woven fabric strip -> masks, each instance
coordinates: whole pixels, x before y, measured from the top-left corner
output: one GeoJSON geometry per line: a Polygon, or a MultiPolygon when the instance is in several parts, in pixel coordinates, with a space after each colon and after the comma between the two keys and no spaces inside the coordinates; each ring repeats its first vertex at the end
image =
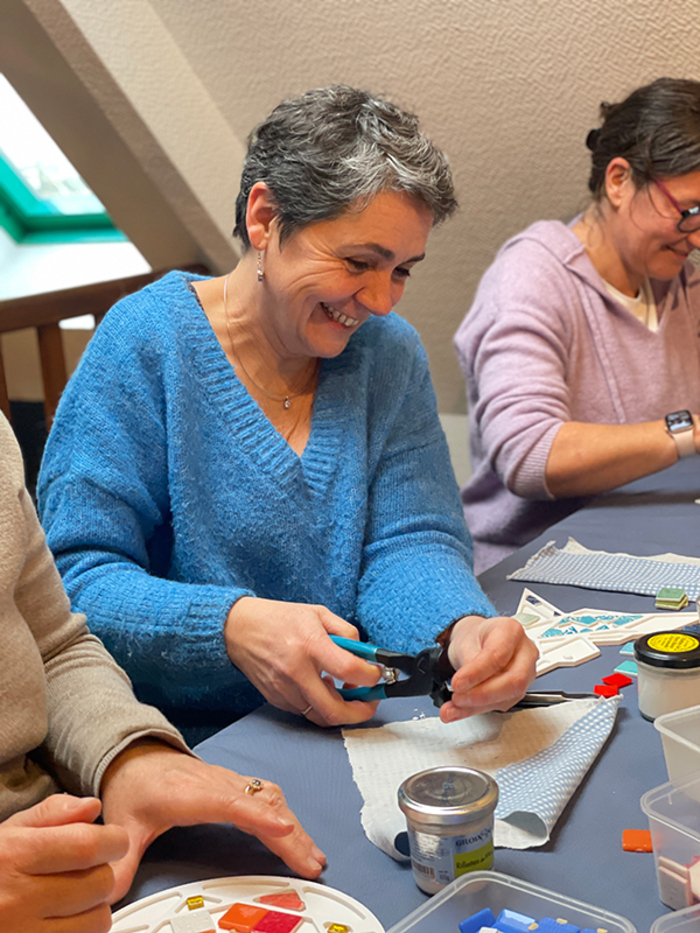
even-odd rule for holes
{"type": "Polygon", "coordinates": [[[696,600],[700,594],[700,563],[698,559],[669,554],[643,557],[620,553],[588,550],[570,538],[563,550],[556,547],[554,541],[550,542],[528,560],[526,565],[508,576],[509,580],[568,585],[591,589],[621,592],[655,596],[662,587],[679,587],[685,590],[690,600],[696,600]]]}

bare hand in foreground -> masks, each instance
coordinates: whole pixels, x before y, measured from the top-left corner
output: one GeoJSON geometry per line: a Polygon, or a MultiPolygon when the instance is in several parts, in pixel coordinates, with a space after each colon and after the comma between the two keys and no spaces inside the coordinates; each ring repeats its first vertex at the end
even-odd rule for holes
{"type": "Polygon", "coordinates": [[[376,710],[377,702],[344,701],[334,686],[333,677],[356,686],[373,686],[379,681],[380,669],[333,644],[328,635],[333,634],[352,639],[358,639],[357,629],[322,606],[283,602],[251,597],[241,597],[230,610],[225,627],[225,638],[230,659],[241,670],[268,701],[279,708],[300,714],[319,725],[332,726],[362,722],[370,718],[376,710]]]}
{"type": "Polygon", "coordinates": [[[442,706],[439,716],[444,723],[492,710],[506,710],[522,698],[535,675],[535,666],[539,651],[525,633],[523,628],[515,619],[503,617],[488,618],[470,616],[459,619],[452,631],[448,648],[448,657],[456,672],[452,679],[453,694],[451,700],[442,706]]]}
{"type": "Polygon", "coordinates": [[[249,778],[182,753],[158,742],[144,741],[127,748],[108,766],[101,788],[105,824],[127,830],[129,851],[113,865],[115,884],[112,901],[117,900],[127,892],[144,851],[153,840],[172,826],[186,826],[204,823],[230,823],[259,839],[297,874],[309,879],[318,878],[326,862],[325,855],[313,842],[289,808],[279,787],[263,779],[263,789],[253,795],[245,793],[249,778]]]}
{"type": "Polygon", "coordinates": [[[28,810],[15,814],[0,825],[0,930],[15,933],[108,933],[112,925],[109,904],[114,898],[115,878],[110,862],[121,859],[127,851],[128,841],[126,832],[118,826],[105,826],[93,824],[101,809],[100,801],[94,798],[79,798],[57,793],[28,810]]]}

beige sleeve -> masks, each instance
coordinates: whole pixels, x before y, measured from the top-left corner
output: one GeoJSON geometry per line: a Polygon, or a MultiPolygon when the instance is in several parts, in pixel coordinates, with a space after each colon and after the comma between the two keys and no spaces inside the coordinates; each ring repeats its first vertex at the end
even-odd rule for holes
{"type": "MultiPolygon", "coordinates": [[[[180,734],[159,711],[136,701],[127,675],[119,668],[98,639],[89,633],[84,616],[71,613],[69,602],[29,495],[24,487],[20,458],[19,463],[20,480],[17,493],[24,522],[23,548],[24,556],[15,588],[15,604],[32,633],[44,663],[48,714],[48,731],[41,751],[67,791],[96,795],[105,769],[117,754],[136,739],[151,736],[184,751],[189,751],[180,734]]],[[[10,467],[17,468],[16,459],[10,467]]]]}

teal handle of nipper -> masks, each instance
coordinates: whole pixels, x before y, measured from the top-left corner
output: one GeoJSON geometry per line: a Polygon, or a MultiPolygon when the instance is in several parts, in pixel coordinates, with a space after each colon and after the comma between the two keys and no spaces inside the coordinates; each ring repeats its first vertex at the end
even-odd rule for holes
{"type": "Polygon", "coordinates": [[[376,657],[377,653],[380,649],[376,646],[367,643],[341,637],[342,636],[330,635],[331,640],[340,647],[361,658],[371,662],[378,663],[376,657]]]}
{"type": "Polygon", "coordinates": [[[362,687],[342,689],[338,691],[344,700],[358,700],[367,701],[382,700],[386,698],[385,684],[379,684],[372,687],[362,687]]]}
{"type": "MultiPolygon", "coordinates": [[[[376,658],[378,647],[367,643],[341,637],[342,636],[330,635],[333,642],[345,650],[367,661],[377,663],[376,658]]],[[[340,689],[339,694],[346,700],[356,700],[368,701],[386,699],[384,684],[379,684],[372,687],[363,687],[340,689]]]]}

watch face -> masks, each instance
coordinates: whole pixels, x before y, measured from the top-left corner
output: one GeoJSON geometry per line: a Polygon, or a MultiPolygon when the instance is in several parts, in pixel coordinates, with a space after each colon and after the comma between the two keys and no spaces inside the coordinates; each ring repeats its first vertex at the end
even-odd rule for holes
{"type": "Polygon", "coordinates": [[[691,413],[686,410],[681,410],[667,415],[665,419],[668,430],[672,433],[683,431],[693,427],[693,422],[691,413]]]}

